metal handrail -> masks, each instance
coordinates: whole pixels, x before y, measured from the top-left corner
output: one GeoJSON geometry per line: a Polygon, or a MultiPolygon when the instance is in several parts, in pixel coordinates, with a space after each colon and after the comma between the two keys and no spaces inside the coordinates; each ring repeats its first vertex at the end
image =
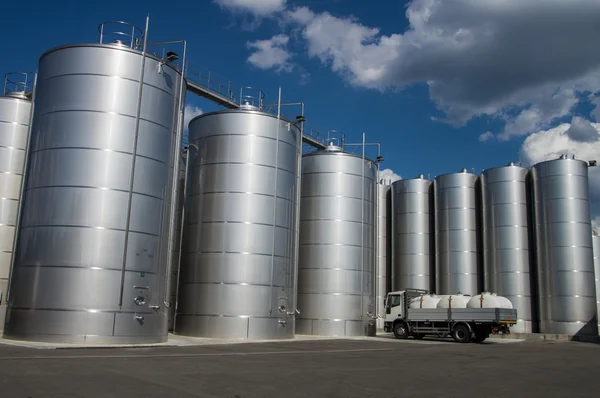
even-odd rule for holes
{"type": "Polygon", "coordinates": [[[98,26],[99,36],[99,43],[104,44],[107,39],[112,40],[113,45],[115,43],[123,44],[132,49],[138,49],[139,45],[143,42],[144,37],[144,33],[141,29],[134,25],[124,21],[105,21],[98,26]],[[131,28],[131,32],[120,31],[110,29],[116,29],[118,27],[108,28],[118,24],[119,28],[126,26],[131,28]],[[119,40],[124,37],[127,40],[119,40]],[[105,26],[109,29],[108,31],[105,26]]]}
{"type": "Polygon", "coordinates": [[[329,146],[329,144],[337,146],[343,149],[345,144],[345,133],[337,130],[328,130],[327,133],[327,137],[326,142],[329,146]]]}
{"type": "Polygon", "coordinates": [[[235,103],[239,104],[240,100],[237,94],[242,90],[242,86],[206,68],[189,60],[186,61],[185,76],[188,81],[193,83],[230,100],[235,103]]]}
{"type": "Polygon", "coordinates": [[[262,109],[265,96],[265,93],[261,90],[257,88],[249,86],[245,86],[240,88],[239,103],[240,106],[249,106],[247,105],[253,106],[259,109],[262,109]]]}
{"type": "Polygon", "coordinates": [[[3,93],[6,97],[7,94],[19,94],[26,95],[32,91],[34,83],[33,84],[33,79],[30,79],[30,75],[35,75],[35,73],[32,73],[16,71],[14,72],[9,72],[5,74],[3,93]]]}

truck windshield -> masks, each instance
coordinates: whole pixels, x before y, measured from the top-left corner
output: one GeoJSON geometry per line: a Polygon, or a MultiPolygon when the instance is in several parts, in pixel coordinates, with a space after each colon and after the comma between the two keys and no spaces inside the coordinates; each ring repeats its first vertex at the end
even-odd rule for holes
{"type": "Polygon", "coordinates": [[[390,295],[388,299],[388,303],[389,307],[395,307],[400,305],[401,304],[400,295],[390,295]]]}

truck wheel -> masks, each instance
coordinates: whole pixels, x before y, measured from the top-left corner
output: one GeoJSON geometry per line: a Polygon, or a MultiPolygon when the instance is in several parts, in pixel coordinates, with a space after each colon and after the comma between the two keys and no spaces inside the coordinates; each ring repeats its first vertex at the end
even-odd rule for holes
{"type": "Polygon", "coordinates": [[[409,334],[408,327],[405,322],[397,322],[393,327],[393,332],[396,338],[399,339],[404,339],[408,338],[409,334]]]}
{"type": "Polygon", "coordinates": [[[452,331],[452,336],[455,341],[461,343],[469,343],[471,339],[471,333],[469,329],[466,325],[462,324],[461,324],[454,326],[454,327],[452,331]]]}

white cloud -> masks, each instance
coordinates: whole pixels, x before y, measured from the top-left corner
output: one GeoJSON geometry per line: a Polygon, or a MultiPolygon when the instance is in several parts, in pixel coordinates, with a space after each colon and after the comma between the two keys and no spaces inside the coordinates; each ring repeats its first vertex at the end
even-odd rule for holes
{"type": "Polygon", "coordinates": [[[512,0],[414,0],[408,4],[406,13],[410,26],[405,32],[387,35],[352,18],[336,17],[327,12],[315,13],[305,6],[286,12],[286,21],[299,27],[309,55],[318,59],[355,86],[378,89],[400,89],[415,83],[427,83],[432,101],[446,114],[446,121],[458,127],[475,117],[486,115],[506,121],[505,129],[498,134],[498,139],[503,140],[548,128],[552,122],[568,114],[581,99],[581,93],[600,91],[600,54],[592,38],[597,36],[600,17],[600,2],[596,0],[538,0],[534,1],[512,0]]]}
{"type": "Polygon", "coordinates": [[[389,169],[385,169],[378,172],[378,180],[391,180],[391,182],[397,181],[402,179],[402,177],[394,172],[393,170],[389,169]]]}
{"type": "Polygon", "coordinates": [[[202,109],[198,107],[192,105],[186,104],[184,110],[184,133],[187,134],[189,127],[189,122],[194,118],[204,113],[202,109]]]}
{"type": "Polygon", "coordinates": [[[214,0],[212,1],[222,8],[235,13],[244,13],[242,12],[250,13],[258,17],[265,17],[275,13],[283,11],[286,7],[287,0],[214,0]]]}
{"type": "Polygon", "coordinates": [[[286,48],[289,38],[287,35],[279,34],[267,40],[259,40],[252,42],[247,42],[247,47],[255,51],[248,57],[247,61],[253,65],[261,69],[267,69],[274,68],[278,72],[284,71],[287,72],[291,72],[293,68],[291,61],[292,55],[286,48]]]}
{"type": "MultiPolygon", "coordinates": [[[[524,142],[521,148],[520,155],[521,160],[524,165],[529,166],[539,162],[558,158],[561,154],[575,155],[576,159],[587,161],[592,160],[600,160],[600,123],[590,123],[586,121],[595,131],[596,139],[594,142],[575,140],[569,135],[569,131],[573,128],[573,124],[565,123],[551,129],[538,132],[530,135],[524,142]]],[[[592,217],[596,217],[600,216],[600,166],[589,167],[589,180],[590,198],[592,217]]],[[[591,139],[587,135],[586,139],[591,139]]],[[[581,120],[575,123],[581,123],[581,120]]]]}
{"type": "MultiPolygon", "coordinates": [[[[600,233],[600,216],[598,216],[592,219],[592,229],[597,232],[600,233]]],[[[600,254],[600,253],[598,254],[599,256],[600,254]]]]}
{"type": "Polygon", "coordinates": [[[570,127],[566,132],[566,133],[572,140],[580,142],[594,142],[599,140],[600,136],[597,130],[593,127],[589,121],[580,117],[575,116],[572,120],[570,127]]]}
{"type": "Polygon", "coordinates": [[[495,138],[495,135],[490,131],[486,131],[486,132],[480,135],[479,137],[479,141],[482,142],[486,142],[495,138]]]}

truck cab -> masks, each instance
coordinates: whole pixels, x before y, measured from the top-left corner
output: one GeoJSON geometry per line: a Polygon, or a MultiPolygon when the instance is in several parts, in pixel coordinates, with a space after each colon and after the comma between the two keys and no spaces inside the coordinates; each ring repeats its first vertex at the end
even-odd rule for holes
{"type": "Polygon", "coordinates": [[[406,289],[408,290],[397,291],[388,293],[385,302],[385,308],[384,331],[389,333],[393,331],[393,325],[396,320],[405,320],[407,315],[408,309],[410,305],[410,300],[425,294],[429,294],[429,291],[420,289],[406,289]]]}

